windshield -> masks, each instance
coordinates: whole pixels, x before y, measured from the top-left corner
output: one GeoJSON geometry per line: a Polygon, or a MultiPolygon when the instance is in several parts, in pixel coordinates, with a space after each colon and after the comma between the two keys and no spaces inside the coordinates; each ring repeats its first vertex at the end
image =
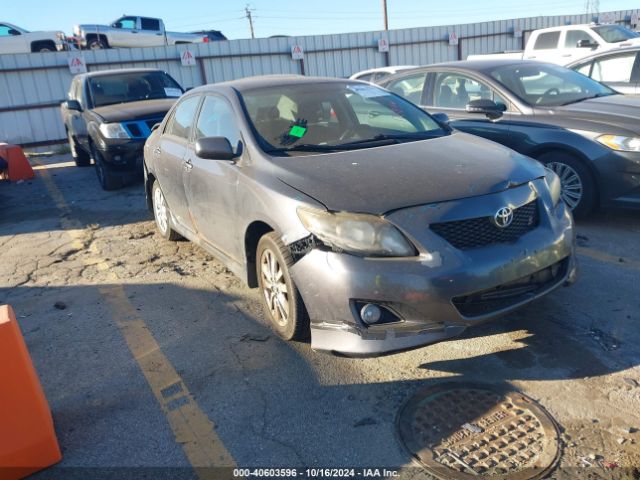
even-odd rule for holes
{"type": "Polygon", "coordinates": [[[640,34],[632,31],[622,26],[618,25],[606,25],[602,26],[592,27],[592,29],[602,37],[606,42],[611,43],[617,43],[634,38],[640,37],[640,34]]]}
{"type": "Polygon", "coordinates": [[[243,92],[241,96],[244,102],[249,119],[258,134],[260,142],[265,150],[271,153],[279,151],[296,150],[316,151],[361,148],[383,144],[417,140],[443,135],[447,132],[433,119],[421,109],[401,98],[376,86],[357,83],[332,83],[288,85],[255,89],[243,92]]]}
{"type": "Polygon", "coordinates": [[[548,64],[535,64],[531,65],[520,64],[495,68],[489,72],[491,76],[509,90],[524,103],[530,106],[558,106],[581,101],[586,99],[616,94],[613,90],[575,71],[559,66],[548,64]]]}
{"type": "Polygon", "coordinates": [[[164,72],[153,71],[147,72],[121,73],[110,75],[102,75],[90,78],[88,82],[92,103],[94,107],[151,99],[174,98],[180,97],[183,91],[177,82],[164,72]]]}

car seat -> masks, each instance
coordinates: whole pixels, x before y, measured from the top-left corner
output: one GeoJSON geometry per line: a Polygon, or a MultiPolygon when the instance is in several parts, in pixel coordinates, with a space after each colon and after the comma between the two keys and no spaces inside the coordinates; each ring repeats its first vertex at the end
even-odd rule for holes
{"type": "Polygon", "coordinates": [[[454,108],[454,98],[453,93],[450,87],[446,85],[441,85],[438,97],[438,101],[436,106],[451,108],[454,108]]]}

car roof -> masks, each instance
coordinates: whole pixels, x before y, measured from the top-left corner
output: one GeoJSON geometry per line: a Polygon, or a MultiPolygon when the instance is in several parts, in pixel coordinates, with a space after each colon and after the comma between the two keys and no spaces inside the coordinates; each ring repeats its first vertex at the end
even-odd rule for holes
{"type": "Polygon", "coordinates": [[[191,91],[206,91],[213,90],[219,87],[229,87],[241,92],[257,88],[305,84],[336,83],[353,83],[362,84],[363,82],[346,79],[297,75],[265,75],[250,77],[212,84],[204,85],[191,91]]]}
{"type": "Polygon", "coordinates": [[[78,77],[89,78],[112,75],[123,74],[135,73],[156,72],[164,72],[164,70],[155,68],[129,68],[125,69],[117,69],[94,71],[78,75],[78,77]]]}
{"type": "Polygon", "coordinates": [[[480,72],[485,72],[498,67],[524,65],[549,65],[549,63],[530,60],[512,59],[479,59],[475,60],[454,61],[432,64],[430,65],[409,70],[403,70],[400,74],[406,74],[412,71],[434,70],[443,67],[480,72]]]}
{"type": "Polygon", "coordinates": [[[590,55],[576,60],[568,64],[567,63],[567,68],[571,68],[573,66],[601,57],[617,55],[621,53],[630,52],[636,52],[640,51],[640,46],[633,46],[629,47],[624,47],[613,50],[607,50],[599,52],[594,53],[590,55]]]}

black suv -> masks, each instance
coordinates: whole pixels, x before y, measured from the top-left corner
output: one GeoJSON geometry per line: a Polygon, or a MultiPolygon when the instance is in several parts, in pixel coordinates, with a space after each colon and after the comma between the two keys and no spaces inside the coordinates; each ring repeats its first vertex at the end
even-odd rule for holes
{"type": "Polygon", "coordinates": [[[61,104],[61,111],[73,158],[78,166],[88,166],[94,161],[98,178],[103,189],[112,190],[123,186],[133,179],[142,177],[143,146],[154,125],[161,121],[183,91],[182,87],[164,71],[153,69],[118,69],[77,75],[72,81],[67,100],[61,104]]]}

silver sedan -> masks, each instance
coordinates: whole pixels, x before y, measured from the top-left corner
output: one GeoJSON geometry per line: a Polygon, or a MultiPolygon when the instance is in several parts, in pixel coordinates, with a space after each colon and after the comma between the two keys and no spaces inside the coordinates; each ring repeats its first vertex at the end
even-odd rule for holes
{"type": "Polygon", "coordinates": [[[252,287],[259,287],[266,314],[277,333],[287,340],[310,337],[314,349],[366,355],[413,348],[455,336],[470,326],[508,313],[576,278],[572,216],[561,199],[559,178],[537,162],[488,140],[452,130],[442,119],[431,116],[409,102],[381,88],[357,81],[291,76],[253,77],[197,88],[183,95],[145,144],[145,183],[149,207],[154,213],[159,233],[171,241],[183,236],[212,253],[252,287]]]}

